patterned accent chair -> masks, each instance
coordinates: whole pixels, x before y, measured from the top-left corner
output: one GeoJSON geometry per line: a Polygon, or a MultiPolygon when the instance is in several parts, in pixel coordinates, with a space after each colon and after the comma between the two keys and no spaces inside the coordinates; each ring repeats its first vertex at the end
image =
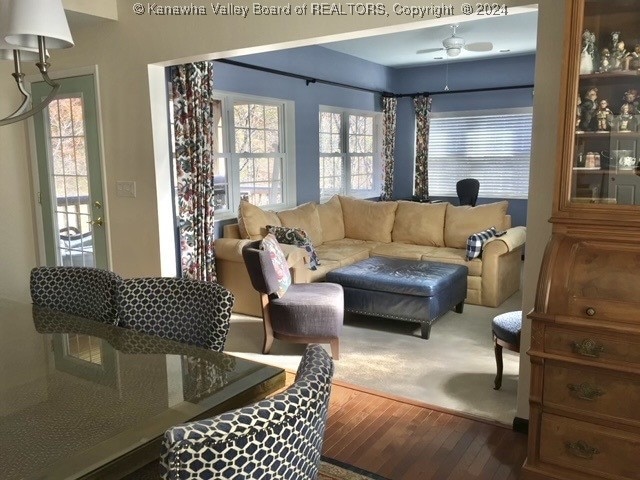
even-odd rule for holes
{"type": "Polygon", "coordinates": [[[333,361],[320,345],[314,344],[306,347],[294,383],[284,392],[246,407],[224,413],[213,418],[176,426],[165,433],[159,470],[165,480],[190,479],[234,479],[239,480],[262,479],[311,480],[317,477],[327,417],[333,371],[333,361]]]}
{"type": "Polygon", "coordinates": [[[327,282],[290,284],[281,298],[276,295],[279,286],[276,272],[269,257],[269,253],[261,248],[261,239],[245,245],[241,251],[253,287],[260,293],[263,316],[264,338],[263,353],[268,354],[271,348],[274,338],[295,343],[330,343],[333,360],[339,360],[339,340],[344,318],[344,293],[341,285],[327,282]]]}
{"type": "Polygon", "coordinates": [[[118,310],[119,326],[128,328],[151,335],[216,351],[222,351],[226,340],[234,297],[230,292],[219,284],[183,278],[159,277],[126,279],[122,282],[118,296],[118,310]]]}
{"type": "Polygon", "coordinates": [[[42,307],[73,315],[89,318],[111,324],[117,324],[117,292],[122,280],[117,274],[106,270],[88,267],[71,267],[59,266],[57,267],[37,267],[32,270],[30,276],[30,291],[33,304],[42,307]]]}

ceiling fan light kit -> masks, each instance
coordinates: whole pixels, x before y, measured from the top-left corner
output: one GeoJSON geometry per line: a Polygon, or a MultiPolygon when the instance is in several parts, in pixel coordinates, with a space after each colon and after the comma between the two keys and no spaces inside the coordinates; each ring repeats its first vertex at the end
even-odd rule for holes
{"type": "MultiPolygon", "coordinates": [[[[466,42],[463,38],[456,35],[456,30],[459,25],[451,25],[453,32],[451,36],[442,40],[442,44],[444,48],[434,48],[419,50],[415,53],[421,54],[424,53],[428,53],[445,50],[447,57],[455,57],[459,56],[463,49],[469,51],[478,52],[491,51],[494,45],[490,42],[477,42],[466,44],[466,42]]],[[[435,57],[435,59],[442,58],[440,57],[435,57]]]]}

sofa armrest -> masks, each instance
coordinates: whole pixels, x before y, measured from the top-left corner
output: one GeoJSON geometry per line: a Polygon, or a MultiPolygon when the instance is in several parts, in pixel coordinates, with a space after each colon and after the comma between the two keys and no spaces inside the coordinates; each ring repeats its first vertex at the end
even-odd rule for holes
{"type": "Polygon", "coordinates": [[[490,238],[485,244],[483,250],[483,254],[488,251],[493,251],[505,253],[512,252],[525,244],[526,238],[526,227],[522,226],[518,226],[507,229],[503,236],[490,238]]]}
{"type": "Polygon", "coordinates": [[[242,255],[242,248],[247,244],[252,242],[253,240],[232,238],[223,238],[215,239],[214,245],[215,249],[215,255],[217,259],[238,262],[243,262],[242,255]]]}

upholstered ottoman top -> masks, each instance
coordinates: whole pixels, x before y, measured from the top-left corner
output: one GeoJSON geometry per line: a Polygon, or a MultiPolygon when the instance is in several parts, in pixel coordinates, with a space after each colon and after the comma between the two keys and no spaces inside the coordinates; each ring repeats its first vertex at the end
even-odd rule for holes
{"type": "Polygon", "coordinates": [[[371,258],[328,272],[326,276],[326,281],[340,284],[344,287],[426,297],[431,297],[444,290],[449,288],[461,279],[465,280],[469,270],[466,266],[424,261],[382,257],[371,257],[371,258]]]}

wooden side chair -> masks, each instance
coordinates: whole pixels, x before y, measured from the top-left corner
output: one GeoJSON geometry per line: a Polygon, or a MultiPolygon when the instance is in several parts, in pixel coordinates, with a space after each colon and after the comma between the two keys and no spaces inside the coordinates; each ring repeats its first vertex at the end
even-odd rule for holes
{"type": "Polygon", "coordinates": [[[243,247],[242,255],[254,289],[260,293],[263,317],[264,335],[263,353],[269,353],[274,339],[298,343],[330,343],[333,360],[339,360],[339,340],[344,318],[344,293],[341,285],[326,282],[291,284],[291,276],[283,253],[273,235],[269,234],[265,239],[249,243],[243,247]]]}
{"type": "Polygon", "coordinates": [[[492,329],[497,370],[493,389],[497,390],[501,389],[503,370],[503,363],[502,352],[503,348],[516,352],[520,352],[520,340],[522,324],[522,311],[512,311],[495,316],[492,321],[492,329]]]}

